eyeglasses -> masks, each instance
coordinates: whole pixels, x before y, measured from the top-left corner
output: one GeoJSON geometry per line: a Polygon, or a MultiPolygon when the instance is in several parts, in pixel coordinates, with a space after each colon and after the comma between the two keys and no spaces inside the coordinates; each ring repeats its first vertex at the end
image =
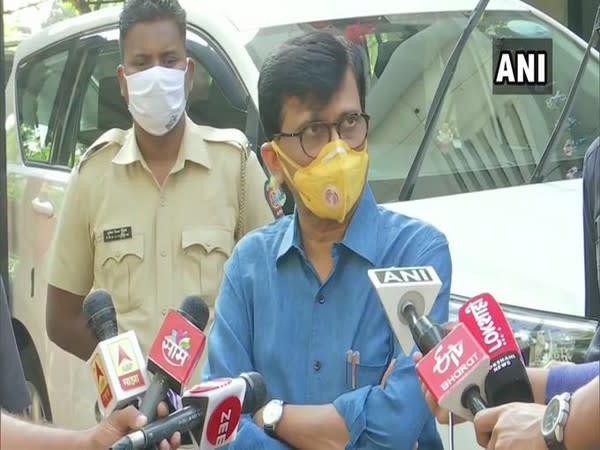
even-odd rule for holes
{"type": "Polygon", "coordinates": [[[297,132],[293,133],[278,133],[274,135],[274,139],[278,139],[282,137],[294,137],[299,139],[302,150],[306,155],[312,159],[316,158],[322,148],[332,140],[331,128],[335,127],[338,136],[348,144],[353,150],[358,150],[362,148],[366,140],[368,129],[370,116],[365,113],[351,113],[343,116],[339,121],[332,123],[321,121],[317,121],[311,122],[297,132]]]}

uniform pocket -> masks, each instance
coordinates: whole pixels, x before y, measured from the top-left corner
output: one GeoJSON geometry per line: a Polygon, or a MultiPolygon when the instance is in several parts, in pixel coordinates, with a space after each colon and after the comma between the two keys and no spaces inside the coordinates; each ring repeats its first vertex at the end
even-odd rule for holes
{"type": "Polygon", "coordinates": [[[107,289],[112,295],[116,310],[120,313],[125,313],[140,306],[142,296],[135,292],[137,281],[141,276],[139,269],[144,259],[144,234],[135,234],[132,238],[108,242],[98,242],[95,249],[96,273],[95,287],[107,289]]]}
{"type": "Polygon", "coordinates": [[[209,227],[183,229],[182,236],[182,247],[186,255],[185,274],[185,286],[200,286],[200,295],[212,306],[217,295],[222,281],[224,265],[231,253],[233,245],[233,232],[223,228],[209,227]]]}

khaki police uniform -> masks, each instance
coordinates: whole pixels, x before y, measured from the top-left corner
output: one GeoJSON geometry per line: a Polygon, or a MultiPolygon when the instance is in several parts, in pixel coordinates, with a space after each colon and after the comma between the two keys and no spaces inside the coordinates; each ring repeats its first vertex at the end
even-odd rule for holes
{"type": "Polygon", "coordinates": [[[96,288],[106,289],[112,294],[120,330],[135,330],[143,352],[147,354],[168,308],[178,308],[185,297],[191,294],[200,295],[210,307],[212,312],[222,279],[224,265],[236,241],[248,232],[273,221],[275,216],[265,199],[266,176],[254,153],[248,150],[245,136],[239,130],[219,129],[196,125],[188,117],[178,157],[162,187],[158,184],[143,158],[132,130],[109,130],[86,153],[72,175],[60,216],[49,267],[49,284],[83,297],[96,288]]]}

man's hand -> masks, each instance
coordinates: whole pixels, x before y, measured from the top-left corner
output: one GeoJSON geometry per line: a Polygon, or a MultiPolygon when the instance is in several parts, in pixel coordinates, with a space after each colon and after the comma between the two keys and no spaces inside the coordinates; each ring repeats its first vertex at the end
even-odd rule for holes
{"type": "Polygon", "coordinates": [[[502,406],[486,409],[478,413],[475,417],[474,423],[479,445],[490,450],[548,450],[541,432],[541,424],[545,409],[544,405],[525,403],[511,403],[502,406]]]}
{"type": "MultiPolygon", "coordinates": [[[[439,423],[445,425],[449,424],[449,411],[443,408],[438,405],[429,391],[423,382],[421,382],[421,388],[422,392],[430,411],[439,423]]],[[[455,414],[453,416],[454,424],[464,423],[465,419],[455,414]]],[[[423,355],[418,351],[414,353],[413,358],[416,363],[422,359],[423,355]]]]}
{"type": "MultiPolygon", "coordinates": [[[[147,419],[134,406],[130,406],[122,410],[117,410],[106,419],[91,429],[88,438],[89,446],[85,447],[93,450],[105,450],[111,447],[114,443],[127,434],[141,428],[147,423],[147,419]]],[[[179,432],[176,432],[171,438],[169,443],[165,438],[160,445],[160,450],[176,450],[181,444],[181,437],[179,432]]],[[[163,401],[158,407],[158,417],[163,417],[168,415],[168,407],[163,401]]]]}

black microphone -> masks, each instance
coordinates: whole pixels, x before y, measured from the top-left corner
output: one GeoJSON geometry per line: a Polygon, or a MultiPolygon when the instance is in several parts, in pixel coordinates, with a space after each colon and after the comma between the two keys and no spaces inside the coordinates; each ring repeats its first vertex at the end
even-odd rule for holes
{"type": "Polygon", "coordinates": [[[113,446],[112,450],[131,450],[147,448],[158,444],[164,439],[168,439],[176,432],[191,432],[195,447],[204,450],[210,450],[227,444],[235,440],[238,425],[242,414],[254,414],[266,403],[266,388],[262,376],[256,372],[242,373],[238,378],[226,378],[213,380],[197,385],[186,392],[182,398],[183,408],[169,416],[147,425],[141,429],[124,437],[113,446]]]}
{"type": "Polygon", "coordinates": [[[429,353],[437,344],[441,342],[448,332],[443,327],[436,323],[432,323],[430,319],[425,315],[419,315],[413,303],[407,302],[401,310],[401,315],[407,322],[412,336],[415,343],[423,355],[429,353]]]}
{"type": "Polygon", "coordinates": [[[83,312],[88,319],[88,325],[92,330],[99,342],[88,362],[98,393],[97,405],[103,416],[108,415],[114,411],[137,401],[138,397],[146,391],[149,381],[146,369],[146,364],[134,331],[118,334],[117,316],[110,293],[104,290],[97,290],[90,293],[85,299],[82,306],[83,312]]]}
{"type": "Polygon", "coordinates": [[[198,296],[187,296],[178,311],[170,310],[166,316],[148,355],[148,371],[154,374],[152,381],[140,405],[140,411],[152,422],[155,418],[158,404],[164,399],[168,390],[172,389],[179,393],[188,382],[201,357],[205,347],[206,337],[203,332],[209,318],[209,309],[205,302],[198,296]]]}
{"type": "Polygon", "coordinates": [[[117,316],[111,294],[105,290],[100,289],[92,292],[85,298],[82,307],[83,313],[88,319],[88,325],[94,333],[98,341],[103,341],[113,337],[118,334],[117,316]]]}
{"type": "Polygon", "coordinates": [[[485,389],[489,406],[495,406],[515,402],[523,402],[530,403],[534,401],[532,389],[517,341],[514,337],[512,330],[500,306],[491,294],[485,293],[472,298],[462,305],[459,311],[459,319],[489,355],[491,363],[491,367],[485,381],[485,389]]]}

